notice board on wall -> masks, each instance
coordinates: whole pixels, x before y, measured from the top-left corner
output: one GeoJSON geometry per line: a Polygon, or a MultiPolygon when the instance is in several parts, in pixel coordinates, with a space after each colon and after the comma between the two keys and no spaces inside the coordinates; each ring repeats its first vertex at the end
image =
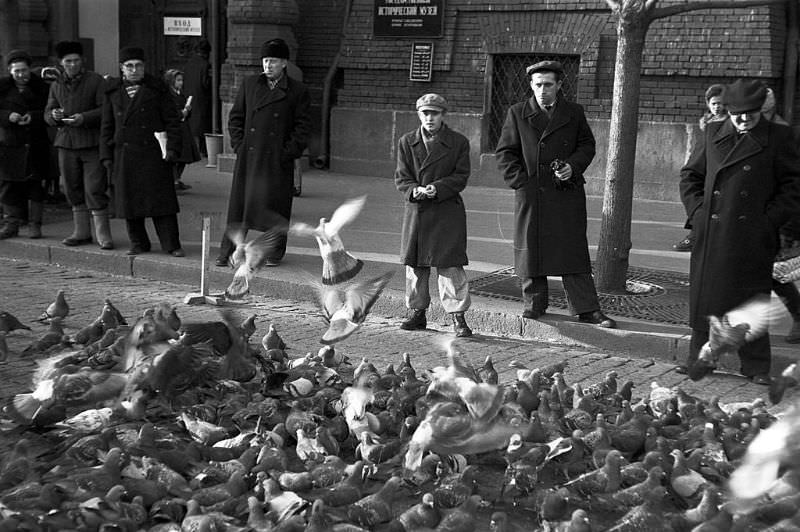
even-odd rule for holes
{"type": "Polygon", "coordinates": [[[374,0],[373,36],[378,37],[439,37],[443,36],[444,6],[445,0],[374,0]]]}
{"type": "Polygon", "coordinates": [[[412,47],[409,77],[410,81],[431,81],[432,74],[433,54],[434,42],[413,42],[412,47]]]}

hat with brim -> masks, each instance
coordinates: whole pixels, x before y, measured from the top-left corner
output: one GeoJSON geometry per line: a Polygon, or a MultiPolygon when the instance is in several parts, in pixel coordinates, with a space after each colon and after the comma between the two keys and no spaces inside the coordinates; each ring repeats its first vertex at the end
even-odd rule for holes
{"type": "Polygon", "coordinates": [[[739,114],[760,111],[763,105],[767,95],[767,87],[760,81],[748,81],[739,79],[727,86],[724,95],[724,101],[730,114],[739,114]]]}
{"type": "Polygon", "coordinates": [[[81,43],[77,41],[61,41],[55,45],[55,51],[58,58],[62,60],[65,56],[73,54],[83,55],[83,47],[81,43]]]}
{"type": "Polygon", "coordinates": [[[419,98],[416,103],[416,108],[418,111],[431,110],[441,112],[447,111],[448,104],[445,98],[440,95],[433,93],[428,93],[419,98]]]}
{"type": "Polygon", "coordinates": [[[528,77],[538,72],[552,72],[558,74],[563,74],[563,67],[561,63],[557,61],[542,61],[529,66],[526,69],[526,73],[528,77]]]}
{"type": "Polygon", "coordinates": [[[120,50],[119,55],[119,62],[122,63],[132,60],[138,60],[145,61],[145,53],[143,49],[139,47],[125,47],[120,50]]]}

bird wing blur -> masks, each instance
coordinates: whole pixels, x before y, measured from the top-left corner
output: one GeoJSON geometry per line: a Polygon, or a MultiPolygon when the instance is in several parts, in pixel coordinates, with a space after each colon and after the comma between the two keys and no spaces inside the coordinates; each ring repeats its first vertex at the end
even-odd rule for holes
{"type": "Polygon", "coordinates": [[[756,339],[767,333],[770,321],[778,317],[782,311],[780,303],[771,300],[769,295],[764,294],[752,298],[739,306],[726,312],[722,317],[709,316],[709,341],[701,347],[697,361],[689,367],[689,376],[694,380],[698,380],[710,373],[716,368],[720,357],[726,354],[736,354],[743,345],[756,339]]]}
{"type": "Polygon", "coordinates": [[[324,286],[320,288],[320,296],[323,314],[329,326],[321,340],[322,344],[334,344],[347,338],[361,326],[372,307],[393,275],[393,272],[387,272],[377,277],[364,281],[355,282],[344,288],[335,288],[324,286]]]}
{"type": "Polygon", "coordinates": [[[359,273],[363,266],[363,262],[350,254],[345,249],[339,233],[343,227],[351,223],[359,215],[366,201],[366,195],[348,200],[337,208],[329,221],[322,217],[316,228],[304,223],[296,223],[291,226],[291,233],[302,236],[313,236],[317,241],[323,262],[322,282],[326,285],[335,285],[352,279],[359,273]]]}
{"type": "Polygon", "coordinates": [[[278,222],[259,236],[249,241],[245,242],[243,238],[243,232],[239,230],[230,231],[229,236],[236,246],[230,260],[235,270],[233,278],[225,293],[226,297],[230,299],[240,299],[248,293],[250,280],[255,273],[264,266],[265,262],[275,250],[287,233],[289,223],[281,216],[278,222]]]}

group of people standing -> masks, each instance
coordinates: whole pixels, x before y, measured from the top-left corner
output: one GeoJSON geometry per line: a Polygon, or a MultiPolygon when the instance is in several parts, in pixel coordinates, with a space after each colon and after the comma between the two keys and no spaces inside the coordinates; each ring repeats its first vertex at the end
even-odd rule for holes
{"type": "MultiPolygon", "coordinates": [[[[114,249],[109,219],[112,215],[125,219],[130,246],[127,254],[134,255],[150,251],[151,246],[145,226],[145,218],[152,218],[163,251],[177,257],[185,256],[179,239],[177,191],[191,188],[180,181],[184,166],[200,159],[199,145],[188,123],[195,105],[200,109],[197,114],[204,120],[204,91],[198,91],[197,101],[190,103],[184,95],[184,72],[170,69],[162,79],[145,73],[145,52],[139,47],[125,47],[119,53],[120,77],[104,77],[85,68],[83,45],[77,41],[64,41],[56,44],[55,51],[59,61],[59,75],[49,85],[32,71],[32,59],[25,51],[11,51],[6,59],[10,76],[0,80],[0,200],[3,212],[0,239],[17,236],[21,225],[27,220],[30,238],[41,238],[43,188],[41,183],[47,171],[50,147],[47,131],[48,126],[56,130],[53,145],[57,151],[58,167],[65,194],[72,210],[73,230],[61,243],[67,246],[91,244],[94,237],[102,250],[114,249]]],[[[207,57],[207,42],[201,41],[195,49],[207,57]]]]}

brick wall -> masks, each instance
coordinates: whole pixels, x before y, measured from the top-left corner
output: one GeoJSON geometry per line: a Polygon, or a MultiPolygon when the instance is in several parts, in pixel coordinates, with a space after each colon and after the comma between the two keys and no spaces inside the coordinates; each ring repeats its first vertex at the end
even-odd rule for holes
{"type": "MultiPolygon", "coordinates": [[[[431,39],[435,43],[432,82],[412,82],[407,79],[412,39],[372,39],[372,18],[373,0],[354,0],[352,17],[346,30],[342,88],[338,92],[338,103],[345,106],[408,109],[419,95],[425,92],[442,92],[459,112],[485,113],[486,62],[492,53],[536,53],[581,55],[581,67],[578,100],[585,105],[590,118],[609,118],[616,47],[616,21],[605,2],[557,1],[496,1],[448,0],[446,4],[444,37],[431,39]]],[[[784,7],[780,5],[750,8],[705,10],[654,21],[648,33],[643,61],[640,118],[647,121],[694,122],[704,110],[703,93],[708,85],[719,82],[729,82],[738,77],[758,77],[774,87],[780,99],[785,23],[784,7]]],[[[672,1],[661,1],[659,5],[669,5],[672,1]]]]}

